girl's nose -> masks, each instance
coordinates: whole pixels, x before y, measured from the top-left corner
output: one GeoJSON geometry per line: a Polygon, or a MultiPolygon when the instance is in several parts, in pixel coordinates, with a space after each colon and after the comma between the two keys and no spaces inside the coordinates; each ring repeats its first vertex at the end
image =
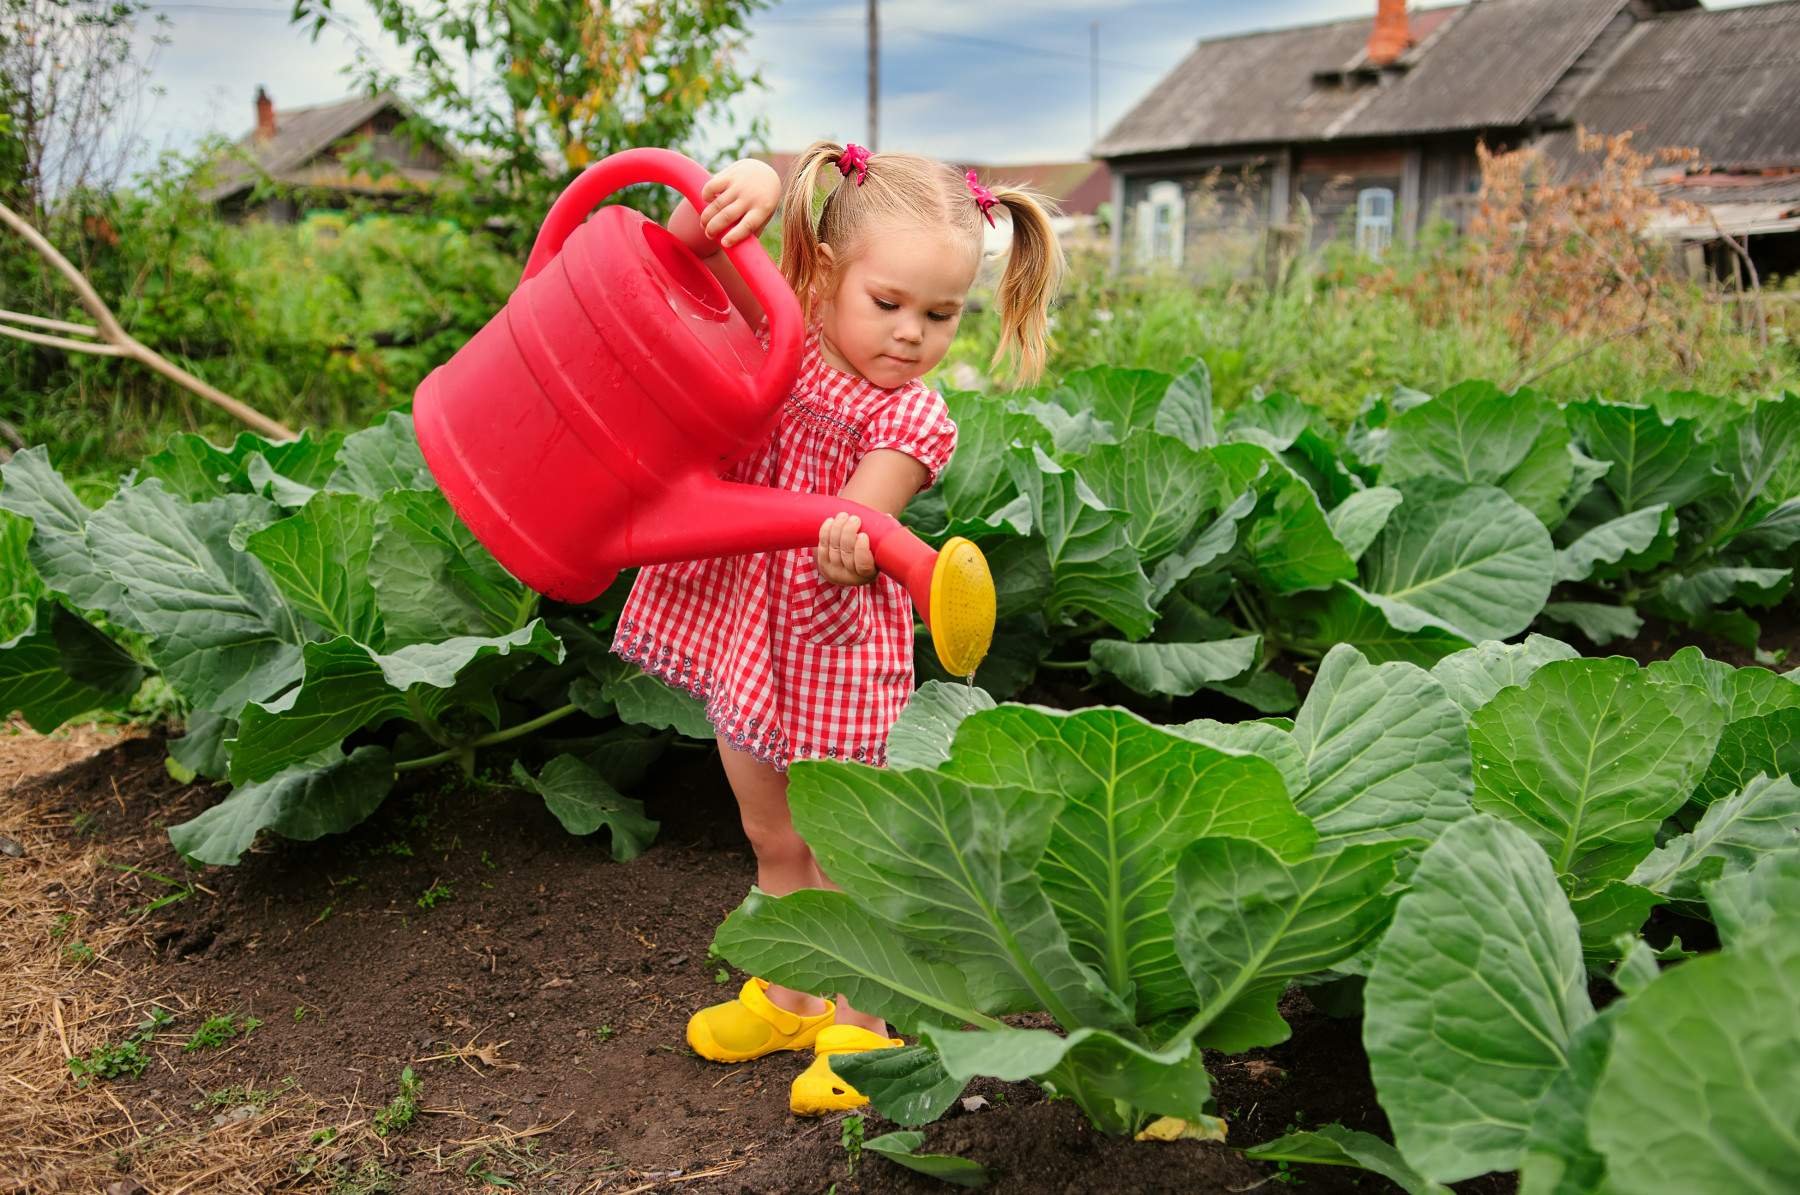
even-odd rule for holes
{"type": "Polygon", "coordinates": [[[922,342],[923,334],[922,322],[915,317],[905,317],[900,320],[896,329],[897,338],[910,343],[916,344],[922,342]]]}

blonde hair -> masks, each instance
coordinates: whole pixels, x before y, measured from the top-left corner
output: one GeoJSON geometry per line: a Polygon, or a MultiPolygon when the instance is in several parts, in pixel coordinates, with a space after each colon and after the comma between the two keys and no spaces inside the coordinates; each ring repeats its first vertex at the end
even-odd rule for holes
{"type": "MultiPolygon", "coordinates": [[[[833,292],[873,226],[888,222],[905,222],[967,236],[972,252],[980,255],[985,219],[963,173],[942,162],[907,153],[870,153],[861,183],[841,173],[838,162],[846,147],[820,140],[809,146],[795,162],[783,198],[781,270],[810,322],[818,299],[833,292]],[[835,184],[815,219],[814,204],[825,172],[835,184]],[[820,249],[821,243],[831,247],[830,263],[820,249]]],[[[1028,383],[1040,377],[1045,363],[1048,308],[1062,275],[1065,259],[1050,222],[1053,206],[1042,196],[1022,188],[999,184],[990,188],[997,206],[1005,208],[1011,222],[1012,244],[996,297],[1001,333],[993,364],[1011,355],[1014,379],[1028,383]]]]}

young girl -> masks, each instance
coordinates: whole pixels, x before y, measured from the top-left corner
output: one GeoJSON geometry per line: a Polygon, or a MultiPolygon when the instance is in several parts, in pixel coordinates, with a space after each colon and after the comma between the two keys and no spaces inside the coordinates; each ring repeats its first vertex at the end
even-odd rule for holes
{"type": "MultiPolygon", "coordinates": [[[[998,208],[1011,219],[1012,254],[999,287],[1000,354],[1015,353],[1021,375],[1035,378],[1043,363],[1047,307],[1063,262],[1044,207],[1024,190],[982,187],[975,176],[924,158],[817,142],[800,155],[784,197],[775,171],[755,159],[737,162],[708,181],[699,213],[683,200],[667,227],[707,263],[751,326],[761,326],[764,313],[719,249],[762,233],[779,199],[785,206],[781,271],[799,299],[809,327],[796,386],[768,443],[725,475],[734,481],[831,494],[898,516],[912,496],[933,484],[952,454],[957,434],[942,398],[919,380],[946,355],[982,258],[983,235],[998,208]],[[822,176],[836,183],[816,220],[812,212],[822,176]]],[[[841,514],[823,523],[817,547],[643,568],[623,611],[613,651],[704,701],[757,864],[757,884],[771,895],[830,885],[789,818],[786,769],[792,759],[841,759],[883,766],[886,737],[913,689],[913,608],[904,587],[878,572],[857,518],[841,514]]],[[[829,1069],[828,1056],[898,1046],[883,1021],[835,1001],[751,978],[736,999],[694,1013],[686,1031],[690,1047],[711,1061],[740,1062],[778,1051],[814,1048],[814,1061],[792,1086],[790,1107],[811,1116],[867,1102],[829,1069]]]]}

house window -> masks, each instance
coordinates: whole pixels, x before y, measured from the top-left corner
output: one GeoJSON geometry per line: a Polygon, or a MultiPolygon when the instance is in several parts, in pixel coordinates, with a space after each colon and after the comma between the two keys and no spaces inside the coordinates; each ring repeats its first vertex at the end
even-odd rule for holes
{"type": "Polygon", "coordinates": [[[1385,187],[1373,187],[1359,190],[1357,201],[1356,243],[1359,252],[1376,259],[1382,258],[1392,241],[1394,206],[1394,191],[1385,187]]]}
{"type": "Polygon", "coordinates": [[[1185,201],[1180,185],[1172,181],[1162,181],[1150,185],[1137,207],[1139,262],[1144,265],[1166,265],[1178,267],[1182,264],[1185,232],[1185,201]]]}

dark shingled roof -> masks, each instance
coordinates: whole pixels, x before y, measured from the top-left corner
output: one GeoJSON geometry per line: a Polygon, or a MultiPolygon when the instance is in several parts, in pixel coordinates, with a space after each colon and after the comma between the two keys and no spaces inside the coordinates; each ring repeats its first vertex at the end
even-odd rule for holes
{"type": "MultiPolygon", "coordinates": [[[[1791,1],[1712,12],[1701,10],[1655,18],[1636,27],[1600,80],[1575,102],[1571,116],[1582,128],[1603,133],[1634,132],[1634,143],[1643,146],[1693,148],[1701,152],[1699,166],[1733,170],[1800,164],[1800,2],[1791,1]]],[[[1579,160],[1573,131],[1554,134],[1544,140],[1546,154],[1566,169],[1579,160]]]]}
{"type": "Polygon", "coordinates": [[[1265,143],[1283,143],[1510,127],[1523,124],[1628,0],[1483,0],[1479,3],[1414,12],[1410,22],[1417,44],[1381,80],[1347,84],[1315,78],[1360,69],[1374,14],[1340,22],[1205,41],[1103,138],[1094,155],[1104,157],[1265,143]]]}
{"type": "MultiPolygon", "coordinates": [[[[391,105],[405,115],[410,111],[393,92],[383,91],[371,96],[360,96],[333,103],[293,109],[281,109],[275,113],[276,133],[267,140],[258,139],[254,128],[235,142],[257,160],[263,172],[278,178],[295,175],[322,152],[354,132],[391,105]]],[[[257,175],[248,163],[233,158],[222,161],[215,172],[215,184],[203,193],[204,200],[216,202],[249,188],[257,175]]]]}

